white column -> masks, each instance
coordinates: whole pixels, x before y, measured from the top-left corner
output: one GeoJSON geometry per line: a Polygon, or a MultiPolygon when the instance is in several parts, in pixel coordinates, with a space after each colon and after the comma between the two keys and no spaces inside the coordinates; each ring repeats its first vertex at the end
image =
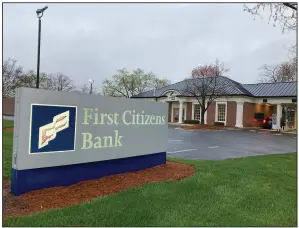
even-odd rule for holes
{"type": "Polygon", "coordinates": [[[185,102],[184,105],[185,112],[185,116],[184,117],[186,121],[187,118],[187,102],[185,102]]]}
{"type": "Polygon", "coordinates": [[[242,128],[243,128],[243,106],[244,102],[237,102],[236,113],[236,123],[235,127],[242,128]]]}
{"type": "Polygon", "coordinates": [[[174,108],[173,107],[174,103],[172,103],[171,110],[171,122],[174,122],[174,114],[173,111],[174,113],[174,108]]]}
{"type": "Polygon", "coordinates": [[[276,119],[276,129],[279,130],[280,130],[281,126],[281,122],[279,121],[281,121],[282,113],[282,109],[281,104],[277,104],[277,108],[276,119]]]}
{"type": "Polygon", "coordinates": [[[183,108],[183,102],[181,101],[179,101],[179,122],[177,123],[182,123],[183,121],[182,122],[183,108]]]}
{"type": "MultiPolygon", "coordinates": [[[[207,114],[208,110],[207,109],[204,115],[204,124],[207,124],[207,114]]],[[[205,108],[207,108],[207,103],[206,101],[205,108]]],[[[201,109],[201,111],[202,111],[202,110],[201,109]]]]}

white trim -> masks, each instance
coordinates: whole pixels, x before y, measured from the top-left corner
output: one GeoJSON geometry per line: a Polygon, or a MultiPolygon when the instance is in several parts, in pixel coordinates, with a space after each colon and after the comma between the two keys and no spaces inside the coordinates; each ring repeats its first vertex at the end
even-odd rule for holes
{"type": "Polygon", "coordinates": [[[179,118],[178,123],[183,123],[183,115],[184,103],[185,102],[181,101],[179,103],[179,118]]]}
{"type": "Polygon", "coordinates": [[[227,102],[216,102],[215,115],[215,122],[221,122],[225,124],[226,127],[227,125],[227,102]],[[225,121],[218,121],[218,104],[224,104],[225,106],[225,121]]]}
{"type": "Polygon", "coordinates": [[[164,91],[161,95],[162,96],[169,92],[175,92],[179,94],[180,95],[182,94],[178,91],[173,89],[171,89],[169,90],[164,91]]]}
{"type": "Polygon", "coordinates": [[[235,127],[239,128],[243,128],[243,118],[244,106],[244,102],[236,102],[236,123],[235,127]]]}
{"type": "MultiPolygon", "coordinates": [[[[265,99],[267,99],[267,103],[270,104],[296,104],[292,102],[292,98],[296,98],[296,96],[293,97],[284,97],[270,98],[266,98],[265,96],[265,99]]],[[[254,103],[262,104],[266,104],[264,103],[263,102],[263,98],[255,98],[254,101],[254,103]]]]}
{"type": "Polygon", "coordinates": [[[276,125],[272,125],[272,129],[276,130],[280,130],[281,128],[281,123],[280,123],[282,116],[282,106],[281,104],[277,104],[276,107],[276,125]]]}
{"type": "MultiPolygon", "coordinates": [[[[216,102],[230,102],[228,101],[235,102],[254,103],[259,104],[263,104],[263,98],[259,98],[243,96],[232,96],[230,97],[221,97],[214,100],[216,102]]],[[[282,97],[270,98],[264,97],[269,101],[266,103],[273,104],[292,104],[292,98],[294,98],[297,96],[291,96],[289,97],[282,97]]],[[[198,102],[196,98],[194,97],[177,97],[175,101],[182,100],[185,102],[189,102],[196,103],[198,102]]],[[[163,93],[164,94],[168,92],[175,92],[179,93],[178,91],[174,90],[168,90],[163,93]]],[[[160,99],[164,101],[169,101],[168,98],[164,98],[160,97],[162,98],[158,98],[158,100],[160,99]]],[[[150,100],[152,98],[137,98],[140,99],[150,100]]]]}
{"type": "Polygon", "coordinates": [[[185,116],[184,114],[184,118],[183,123],[185,119],[186,121],[187,117],[187,103],[185,101],[185,107],[182,108],[186,109],[184,111],[185,116]]]}

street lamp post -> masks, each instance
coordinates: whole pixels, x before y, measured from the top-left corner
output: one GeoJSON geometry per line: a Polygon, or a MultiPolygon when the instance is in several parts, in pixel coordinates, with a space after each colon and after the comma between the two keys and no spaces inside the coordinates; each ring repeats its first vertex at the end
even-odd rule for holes
{"type": "Polygon", "coordinates": [[[37,65],[37,73],[36,88],[39,88],[39,76],[40,60],[40,47],[41,31],[41,17],[43,16],[43,12],[49,7],[45,6],[44,8],[36,10],[37,15],[38,19],[38,48],[37,65]]]}
{"type": "Polygon", "coordinates": [[[90,94],[92,94],[92,91],[93,87],[92,87],[94,82],[96,82],[94,80],[90,79],[89,78],[90,86],[90,94]]]}

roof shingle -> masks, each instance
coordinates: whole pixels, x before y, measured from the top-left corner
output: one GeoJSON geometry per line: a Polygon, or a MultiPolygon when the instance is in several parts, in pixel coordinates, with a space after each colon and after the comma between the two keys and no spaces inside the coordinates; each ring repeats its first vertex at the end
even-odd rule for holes
{"type": "MultiPolygon", "coordinates": [[[[297,82],[290,82],[268,83],[246,84],[242,84],[223,76],[218,76],[216,80],[220,80],[216,83],[220,85],[225,85],[224,91],[225,95],[239,95],[255,97],[276,97],[297,96],[297,82]]],[[[186,95],[185,91],[184,91],[187,85],[188,80],[194,80],[192,79],[187,79],[182,81],[181,81],[162,88],[156,90],[154,95],[154,90],[147,91],[134,96],[134,98],[157,97],[162,97],[163,93],[169,90],[174,90],[179,92],[183,95],[186,95]]]]}
{"type": "Polygon", "coordinates": [[[243,87],[247,90],[255,97],[288,97],[297,96],[297,82],[280,82],[276,83],[268,83],[248,84],[243,84],[243,87]]]}

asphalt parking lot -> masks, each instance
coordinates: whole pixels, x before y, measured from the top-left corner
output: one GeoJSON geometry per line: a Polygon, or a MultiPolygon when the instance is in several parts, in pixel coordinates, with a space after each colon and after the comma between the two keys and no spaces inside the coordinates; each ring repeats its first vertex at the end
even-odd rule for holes
{"type": "Polygon", "coordinates": [[[167,156],[186,159],[211,160],[217,160],[241,157],[283,153],[296,152],[297,150],[297,142],[296,135],[283,134],[264,131],[236,130],[206,131],[192,131],[180,130],[173,126],[169,126],[168,145],[167,156]]]}

